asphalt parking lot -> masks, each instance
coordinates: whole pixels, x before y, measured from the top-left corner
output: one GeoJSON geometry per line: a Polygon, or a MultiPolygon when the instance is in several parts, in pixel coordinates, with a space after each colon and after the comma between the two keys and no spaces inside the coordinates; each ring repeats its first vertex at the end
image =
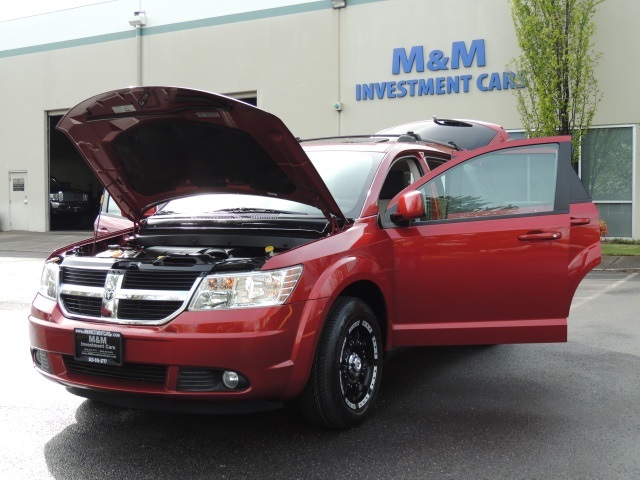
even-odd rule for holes
{"type": "Polygon", "coordinates": [[[640,479],[640,313],[640,274],[632,271],[600,271],[591,273],[581,285],[574,300],[570,318],[570,341],[565,344],[502,345],[489,347],[419,348],[406,351],[386,362],[379,400],[372,417],[360,427],[341,433],[309,427],[293,409],[238,416],[175,415],[111,408],[78,398],[34,372],[29,359],[26,316],[38,283],[42,258],[4,256],[0,238],[0,307],[4,329],[0,342],[0,355],[5,373],[0,394],[0,478],[37,479],[308,478],[488,478],[557,478],[640,479]]]}

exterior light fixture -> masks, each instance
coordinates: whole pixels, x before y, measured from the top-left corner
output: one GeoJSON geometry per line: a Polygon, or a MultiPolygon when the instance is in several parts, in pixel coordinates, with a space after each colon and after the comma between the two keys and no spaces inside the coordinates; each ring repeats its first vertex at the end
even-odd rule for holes
{"type": "Polygon", "coordinates": [[[129,20],[129,24],[134,27],[140,27],[145,26],[147,22],[146,15],[145,11],[136,11],[133,15],[129,20]]]}
{"type": "Polygon", "coordinates": [[[331,0],[332,8],[337,9],[346,7],[346,0],[331,0]]]}

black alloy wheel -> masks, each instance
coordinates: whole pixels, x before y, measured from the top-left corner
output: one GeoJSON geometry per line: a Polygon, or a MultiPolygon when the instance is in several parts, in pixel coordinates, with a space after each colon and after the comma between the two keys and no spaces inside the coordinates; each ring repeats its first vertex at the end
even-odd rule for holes
{"type": "Polygon", "coordinates": [[[326,320],[318,345],[310,378],[299,402],[302,413],[311,423],[328,428],[347,428],[357,424],[363,420],[375,400],[381,379],[383,354],[380,330],[376,317],[367,304],[360,299],[348,297],[340,297],[333,306],[326,320]]]}

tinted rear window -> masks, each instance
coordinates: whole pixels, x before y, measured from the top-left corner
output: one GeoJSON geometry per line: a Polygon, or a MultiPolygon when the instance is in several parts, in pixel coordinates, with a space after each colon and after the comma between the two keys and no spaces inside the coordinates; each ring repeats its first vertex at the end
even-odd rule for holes
{"type": "Polygon", "coordinates": [[[442,125],[430,122],[422,124],[403,125],[379,132],[380,135],[388,134],[399,135],[411,131],[418,134],[424,140],[433,140],[446,143],[453,142],[461,149],[469,150],[488,145],[497,133],[495,130],[478,124],[470,124],[470,126],[456,126],[442,125]]]}

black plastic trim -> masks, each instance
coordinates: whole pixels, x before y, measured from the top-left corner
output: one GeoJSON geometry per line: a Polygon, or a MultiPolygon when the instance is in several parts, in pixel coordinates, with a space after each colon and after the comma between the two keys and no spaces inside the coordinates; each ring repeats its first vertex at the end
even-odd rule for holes
{"type": "Polygon", "coordinates": [[[67,391],[78,396],[92,400],[120,407],[163,412],[203,414],[242,414],[275,410],[283,407],[284,403],[277,401],[263,401],[209,402],[197,402],[189,401],[188,394],[183,401],[164,398],[151,395],[142,396],[134,395],[126,395],[68,386],[67,391]]]}

